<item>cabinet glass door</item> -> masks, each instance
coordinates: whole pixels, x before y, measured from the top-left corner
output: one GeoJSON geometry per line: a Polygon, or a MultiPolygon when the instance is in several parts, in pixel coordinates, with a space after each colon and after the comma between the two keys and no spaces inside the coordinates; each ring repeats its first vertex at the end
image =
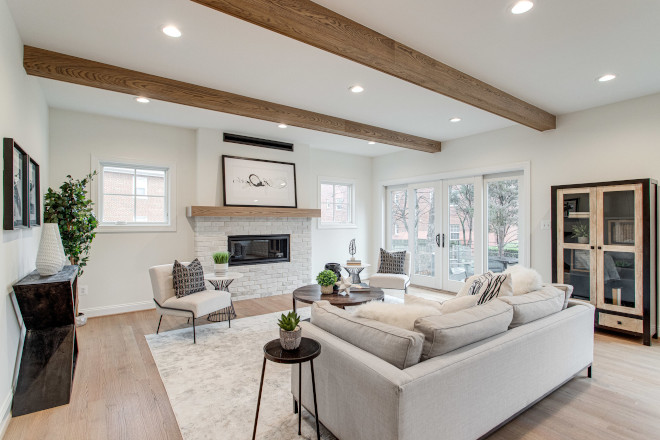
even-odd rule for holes
{"type": "Polygon", "coordinates": [[[559,190],[557,194],[558,199],[557,220],[558,267],[557,272],[559,282],[574,285],[573,298],[596,303],[596,255],[594,250],[596,241],[596,188],[578,188],[572,189],[559,190]]]}
{"type": "Polygon", "coordinates": [[[642,217],[642,194],[641,185],[622,185],[618,186],[598,188],[599,215],[598,222],[599,235],[598,244],[598,278],[600,282],[598,288],[598,307],[605,309],[627,313],[637,314],[642,312],[642,290],[641,273],[643,254],[642,217]]]}

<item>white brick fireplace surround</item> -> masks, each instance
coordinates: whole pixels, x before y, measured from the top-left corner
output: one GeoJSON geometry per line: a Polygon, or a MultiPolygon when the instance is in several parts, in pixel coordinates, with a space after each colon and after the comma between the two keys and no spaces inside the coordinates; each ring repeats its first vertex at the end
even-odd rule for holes
{"type": "Polygon", "coordinates": [[[243,273],[244,277],[233,282],[229,288],[234,299],[248,299],[290,293],[296,288],[311,283],[311,218],[289,217],[285,218],[263,217],[195,217],[190,219],[193,227],[194,237],[194,255],[200,260],[206,273],[213,272],[212,253],[220,251],[227,251],[228,236],[241,235],[265,235],[290,234],[290,262],[272,263],[237,266],[230,266],[229,270],[243,273]]]}

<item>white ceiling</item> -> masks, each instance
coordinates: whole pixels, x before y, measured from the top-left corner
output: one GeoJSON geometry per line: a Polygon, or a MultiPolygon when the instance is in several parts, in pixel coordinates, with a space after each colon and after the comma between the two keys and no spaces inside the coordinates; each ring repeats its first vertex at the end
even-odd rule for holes
{"type": "MultiPolygon", "coordinates": [[[[24,43],[60,52],[235,93],[284,104],[442,141],[513,125],[512,122],[186,0],[122,0],[106,1],[74,0],[7,0],[24,43]],[[166,37],[159,30],[165,24],[176,24],[184,34],[179,40],[166,37]],[[359,95],[351,94],[347,87],[358,82],[367,90],[359,95]],[[454,115],[464,120],[456,125],[447,121],[454,115]]],[[[534,10],[516,17],[507,12],[510,0],[433,1],[429,0],[316,0],[323,5],[550,112],[561,114],[627,99],[660,91],[660,2],[647,0],[537,0],[534,10]],[[619,78],[609,83],[596,83],[595,77],[613,71],[619,78]]],[[[266,122],[161,102],[139,105],[130,96],[40,79],[50,106],[190,127],[205,127],[293,142],[304,142],[314,147],[374,156],[400,150],[396,146],[370,145],[363,141],[291,127],[284,130],[266,122]]]]}

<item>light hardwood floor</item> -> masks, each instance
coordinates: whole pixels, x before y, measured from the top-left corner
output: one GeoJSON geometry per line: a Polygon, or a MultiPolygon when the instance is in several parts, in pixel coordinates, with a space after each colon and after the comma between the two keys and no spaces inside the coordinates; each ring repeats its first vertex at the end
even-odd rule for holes
{"type": "MultiPolygon", "coordinates": [[[[4,440],[50,439],[59,440],[182,439],[163,385],[144,336],[155,332],[157,317],[155,310],[89,319],[87,325],[79,329],[80,356],[75,379],[71,404],[12,419],[4,440]]],[[[596,439],[601,440],[660,439],[660,343],[654,339],[654,347],[644,347],[637,338],[599,332],[596,336],[593,378],[589,379],[584,375],[574,379],[491,436],[498,440],[529,439],[596,439]]],[[[238,318],[291,309],[291,295],[234,302],[238,318]]],[[[161,329],[165,331],[188,326],[183,318],[164,317],[161,329]]],[[[206,320],[199,319],[200,326],[206,320]]]]}

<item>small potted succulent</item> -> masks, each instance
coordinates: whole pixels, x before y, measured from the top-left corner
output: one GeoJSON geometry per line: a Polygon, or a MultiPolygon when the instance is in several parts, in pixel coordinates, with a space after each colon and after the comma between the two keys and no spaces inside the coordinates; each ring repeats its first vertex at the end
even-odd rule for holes
{"type": "Polygon", "coordinates": [[[227,252],[216,252],[212,255],[214,262],[214,269],[215,275],[219,276],[223,276],[227,274],[228,268],[228,262],[231,255],[227,252]]]}
{"type": "Polygon", "coordinates": [[[580,223],[572,226],[572,238],[577,238],[578,243],[583,244],[589,244],[589,228],[588,224],[580,223]]]}
{"type": "Polygon", "coordinates": [[[286,315],[282,314],[278,322],[280,329],[280,344],[284,350],[294,350],[298,348],[301,342],[302,328],[298,325],[300,321],[300,316],[295,312],[291,311],[286,315]]]}
{"type": "Polygon", "coordinates": [[[318,274],[316,279],[318,284],[321,286],[321,294],[332,294],[335,285],[337,281],[337,275],[333,271],[329,270],[324,270],[318,274]]]}

